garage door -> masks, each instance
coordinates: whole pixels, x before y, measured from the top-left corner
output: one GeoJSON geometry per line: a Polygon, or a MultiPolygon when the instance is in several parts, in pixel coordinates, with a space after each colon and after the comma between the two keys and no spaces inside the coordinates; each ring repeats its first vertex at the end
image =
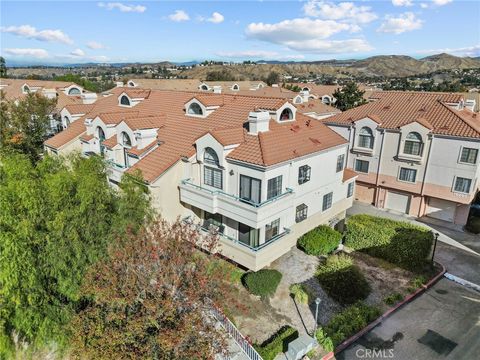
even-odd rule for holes
{"type": "Polygon", "coordinates": [[[433,198],[429,198],[427,209],[427,216],[437,219],[444,220],[444,221],[453,222],[455,214],[456,204],[453,202],[441,199],[433,198]]]}
{"type": "Polygon", "coordinates": [[[387,194],[386,203],[385,207],[388,209],[407,214],[408,212],[410,200],[410,196],[408,195],[389,191],[387,194]]]}
{"type": "Polygon", "coordinates": [[[355,187],[355,200],[366,203],[371,204],[375,203],[374,202],[375,191],[375,187],[369,187],[366,185],[361,184],[357,183],[355,187]]]}

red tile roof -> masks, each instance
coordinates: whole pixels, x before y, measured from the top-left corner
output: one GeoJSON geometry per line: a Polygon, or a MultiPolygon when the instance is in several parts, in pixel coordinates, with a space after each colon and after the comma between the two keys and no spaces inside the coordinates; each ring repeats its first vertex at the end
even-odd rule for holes
{"type": "Polygon", "coordinates": [[[357,176],[358,176],[358,172],[357,174],[354,170],[347,168],[345,168],[344,171],[343,176],[343,180],[341,181],[345,182],[357,176]]]}
{"type": "Polygon", "coordinates": [[[108,148],[111,149],[117,145],[118,143],[117,139],[117,135],[116,134],[103,141],[102,144],[103,145],[108,148]]]}

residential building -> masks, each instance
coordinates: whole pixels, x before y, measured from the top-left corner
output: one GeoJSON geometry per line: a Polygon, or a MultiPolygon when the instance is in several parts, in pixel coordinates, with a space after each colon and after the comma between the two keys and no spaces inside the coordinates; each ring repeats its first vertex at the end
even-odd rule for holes
{"type": "MultiPolygon", "coordinates": [[[[255,91],[263,88],[267,86],[264,82],[260,81],[203,81],[196,79],[144,79],[140,78],[138,79],[130,79],[126,82],[126,86],[131,87],[137,87],[155,90],[165,90],[188,91],[201,91],[219,93],[235,93],[241,91],[255,91]]],[[[123,87],[123,83],[119,85],[123,87]]]]}
{"type": "Polygon", "coordinates": [[[324,123],[343,137],[349,142],[350,150],[348,154],[347,165],[359,174],[355,196],[357,200],[418,217],[427,216],[461,225],[466,223],[471,203],[479,189],[480,167],[480,116],[465,106],[463,94],[415,92],[395,92],[385,91],[372,94],[369,103],[325,119],[324,123]]]}
{"type": "Polygon", "coordinates": [[[199,227],[203,233],[213,232],[219,235],[219,251],[228,258],[249,269],[256,270],[268,265],[296,245],[297,238],[320,224],[340,225],[348,208],[352,205],[356,173],[345,168],[348,141],[320,122],[299,113],[294,105],[285,99],[278,98],[178,91],[163,91],[126,87],[112,89],[108,96],[101,97],[92,109],[73,123],[64,131],[44,143],[50,153],[65,154],[77,149],[87,156],[102,154],[109,165],[109,180],[115,186],[124,174],[139,171],[151,191],[154,205],[162,216],[170,222],[179,218],[199,227]]]}

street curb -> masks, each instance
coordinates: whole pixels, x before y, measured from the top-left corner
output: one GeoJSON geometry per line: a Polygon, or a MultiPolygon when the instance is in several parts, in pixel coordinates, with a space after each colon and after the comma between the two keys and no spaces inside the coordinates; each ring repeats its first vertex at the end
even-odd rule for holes
{"type": "MultiPolygon", "coordinates": [[[[434,262],[442,267],[441,271],[436,275],[432,278],[425,284],[412,293],[408,295],[401,301],[394,306],[390,308],[383,314],[378,318],[369,324],[364,328],[354,335],[342,342],[334,351],[335,355],[339,353],[344,350],[361,337],[379,324],[397,310],[404,305],[410,302],[431,287],[437,282],[441,279],[446,272],[446,268],[440,263],[434,262]]],[[[328,356],[329,354],[325,355],[328,356]]]]}

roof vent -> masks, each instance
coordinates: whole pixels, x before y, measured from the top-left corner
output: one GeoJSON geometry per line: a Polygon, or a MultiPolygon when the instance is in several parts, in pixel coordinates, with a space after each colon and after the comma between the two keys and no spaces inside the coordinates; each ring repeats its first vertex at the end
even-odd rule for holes
{"type": "Polygon", "coordinates": [[[269,131],[269,127],[270,115],[268,111],[254,111],[249,113],[248,121],[249,125],[248,129],[249,133],[249,134],[256,135],[261,132],[265,132],[269,131]]]}

